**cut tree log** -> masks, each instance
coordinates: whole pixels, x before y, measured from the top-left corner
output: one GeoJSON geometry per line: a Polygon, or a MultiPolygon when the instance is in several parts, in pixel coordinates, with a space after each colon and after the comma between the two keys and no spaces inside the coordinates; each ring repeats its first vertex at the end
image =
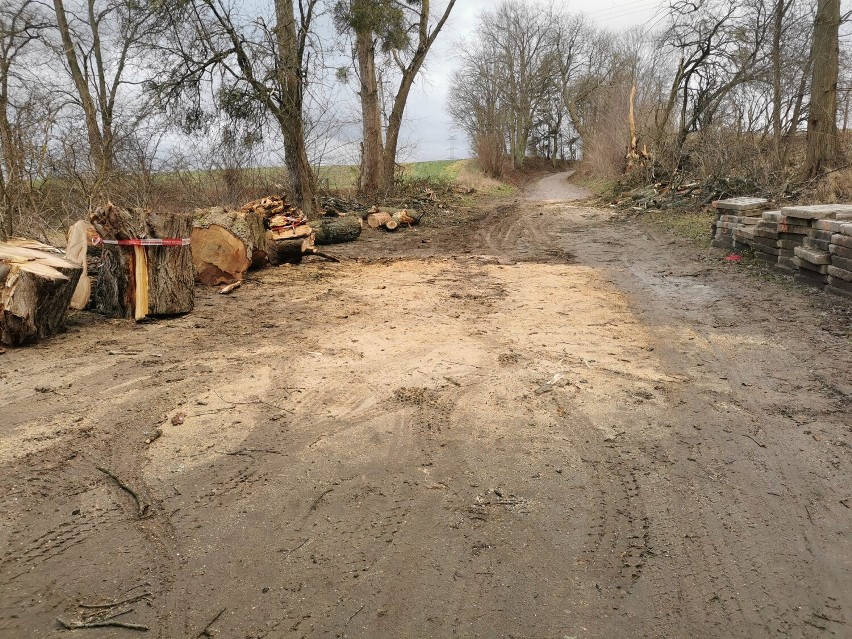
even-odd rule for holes
{"type": "Polygon", "coordinates": [[[221,207],[209,209],[199,209],[194,212],[194,227],[192,231],[192,256],[198,281],[207,285],[221,285],[243,280],[246,271],[252,266],[259,267],[267,262],[266,230],[263,215],[253,210],[228,210],[221,207]]]}
{"type": "Polygon", "coordinates": [[[70,302],[82,271],[80,266],[55,254],[16,246],[6,243],[0,243],[0,343],[15,346],[56,334],[64,321],[70,302]]]}
{"type": "Polygon", "coordinates": [[[311,221],[310,225],[314,230],[316,235],[315,241],[317,245],[328,245],[353,241],[360,236],[362,229],[361,219],[356,216],[345,216],[343,217],[332,217],[311,221]]]}
{"type": "Polygon", "coordinates": [[[367,217],[367,223],[370,228],[375,229],[382,227],[388,222],[392,220],[392,214],[385,212],[376,212],[374,213],[370,213],[367,217]]]}
{"type": "Polygon", "coordinates": [[[315,254],[315,242],[313,233],[305,237],[300,237],[279,239],[275,239],[274,232],[270,231],[267,236],[267,247],[269,262],[274,266],[285,264],[296,264],[300,263],[304,255],[315,254]]]}
{"type": "Polygon", "coordinates": [[[418,224],[422,218],[424,214],[410,209],[395,209],[375,206],[370,211],[367,217],[367,224],[372,228],[384,228],[390,231],[395,231],[403,224],[410,226],[418,224]]]}
{"type": "Polygon", "coordinates": [[[143,209],[123,209],[110,204],[91,213],[90,220],[104,241],[103,262],[95,289],[96,309],[107,316],[140,320],[148,316],[184,314],[190,312],[194,305],[194,273],[190,246],[172,245],[158,246],[122,245],[111,244],[110,241],[156,240],[182,240],[189,237],[192,227],[192,217],[188,214],[160,214],[143,209]]]}
{"type": "Polygon", "coordinates": [[[70,304],[71,309],[82,310],[88,306],[91,296],[91,280],[88,275],[88,247],[91,239],[96,233],[92,223],[82,220],[72,225],[69,230],[65,256],[70,261],[82,267],[82,272],[70,304]]]}

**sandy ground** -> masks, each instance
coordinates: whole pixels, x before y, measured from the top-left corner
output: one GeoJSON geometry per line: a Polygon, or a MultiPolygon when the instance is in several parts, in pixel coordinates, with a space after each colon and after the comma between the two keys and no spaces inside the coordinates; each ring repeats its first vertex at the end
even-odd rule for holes
{"type": "Polygon", "coordinates": [[[532,201],[501,204],[451,228],[423,227],[394,235],[373,233],[337,251],[351,258],[338,265],[319,261],[258,272],[231,297],[199,288],[197,310],[185,317],[135,325],[77,313],[68,332],[41,345],[0,354],[0,637],[160,637],[344,637],[852,637],[852,517],[850,303],[726,264],[720,251],[700,249],[604,211],[573,207],[545,185],[532,201]],[[57,624],[123,613],[112,620],[147,626],[148,633],[116,628],[62,631],[57,624]],[[139,496],[145,516],[132,496],[96,467],[107,469],[139,496]]]}

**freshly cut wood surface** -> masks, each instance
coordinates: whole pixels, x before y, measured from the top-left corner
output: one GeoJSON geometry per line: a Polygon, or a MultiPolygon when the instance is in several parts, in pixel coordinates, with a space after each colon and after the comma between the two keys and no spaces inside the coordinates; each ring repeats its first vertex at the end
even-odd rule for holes
{"type": "Polygon", "coordinates": [[[82,271],[80,266],[55,254],[0,242],[0,342],[14,346],[54,335],[64,322],[71,299],[82,271]]]}
{"type": "Polygon", "coordinates": [[[218,285],[229,284],[243,279],[246,271],[253,266],[258,267],[267,262],[266,242],[267,238],[263,215],[252,210],[233,210],[217,207],[209,209],[195,210],[192,235],[192,256],[198,282],[208,285],[218,285]]]}
{"type": "Polygon", "coordinates": [[[392,220],[392,214],[385,212],[378,212],[376,213],[372,213],[367,216],[367,223],[369,227],[374,229],[379,228],[383,226],[388,222],[392,220]]]}
{"type": "Polygon", "coordinates": [[[66,259],[82,267],[82,272],[70,304],[72,309],[82,310],[88,306],[91,296],[91,280],[88,275],[88,248],[92,234],[96,233],[94,227],[87,221],[81,220],[70,226],[66,248],[66,259]]]}

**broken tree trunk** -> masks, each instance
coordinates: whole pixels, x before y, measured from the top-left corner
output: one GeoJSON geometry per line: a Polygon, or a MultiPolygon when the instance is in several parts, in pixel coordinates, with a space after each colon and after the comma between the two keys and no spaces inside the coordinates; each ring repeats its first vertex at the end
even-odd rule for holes
{"type": "Polygon", "coordinates": [[[310,226],[314,229],[316,235],[315,239],[316,245],[328,245],[353,241],[361,235],[362,225],[360,218],[356,216],[338,217],[324,218],[310,222],[310,226]]]}
{"type": "Polygon", "coordinates": [[[77,264],[51,253],[0,243],[0,342],[13,346],[54,335],[63,323],[73,294],[82,270],[77,264]]]}
{"type": "Polygon", "coordinates": [[[266,263],[267,257],[266,233],[263,214],[252,210],[228,210],[221,207],[198,210],[194,212],[194,227],[192,231],[192,255],[198,281],[207,285],[216,285],[229,284],[242,280],[246,271],[253,266],[258,267],[266,263]]]}
{"type": "Polygon", "coordinates": [[[88,247],[91,239],[95,234],[94,227],[88,222],[81,220],[72,225],[69,230],[68,239],[66,247],[66,259],[81,266],[82,272],[70,304],[71,309],[82,310],[87,307],[91,296],[91,281],[88,275],[88,247]]]}
{"type": "Polygon", "coordinates": [[[184,314],[190,312],[194,305],[194,272],[190,247],[184,242],[190,235],[193,220],[189,214],[159,214],[143,209],[121,209],[110,204],[91,214],[90,219],[104,242],[103,261],[95,290],[97,311],[111,317],[142,319],[148,316],[184,314]]]}

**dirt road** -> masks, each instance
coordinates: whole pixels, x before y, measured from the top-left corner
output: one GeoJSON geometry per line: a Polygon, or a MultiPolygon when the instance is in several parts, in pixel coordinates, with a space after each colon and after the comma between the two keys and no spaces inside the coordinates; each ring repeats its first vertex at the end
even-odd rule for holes
{"type": "Polygon", "coordinates": [[[146,634],[113,628],[77,631],[73,636],[88,637],[219,637],[852,637],[852,520],[850,304],[773,279],[763,280],[707,251],[598,211],[557,203],[519,202],[500,206],[453,228],[425,227],[395,235],[372,234],[340,251],[370,259],[336,265],[318,262],[260,272],[232,297],[199,290],[197,310],[187,317],[135,325],[78,314],[69,332],[42,345],[0,354],[0,637],[60,637],[56,619],[81,622],[89,612],[133,610],[115,619],[151,628],[146,634]],[[98,466],[108,470],[139,496],[140,505],[98,466]],[[80,608],[126,600],[122,607],[80,608]]]}

